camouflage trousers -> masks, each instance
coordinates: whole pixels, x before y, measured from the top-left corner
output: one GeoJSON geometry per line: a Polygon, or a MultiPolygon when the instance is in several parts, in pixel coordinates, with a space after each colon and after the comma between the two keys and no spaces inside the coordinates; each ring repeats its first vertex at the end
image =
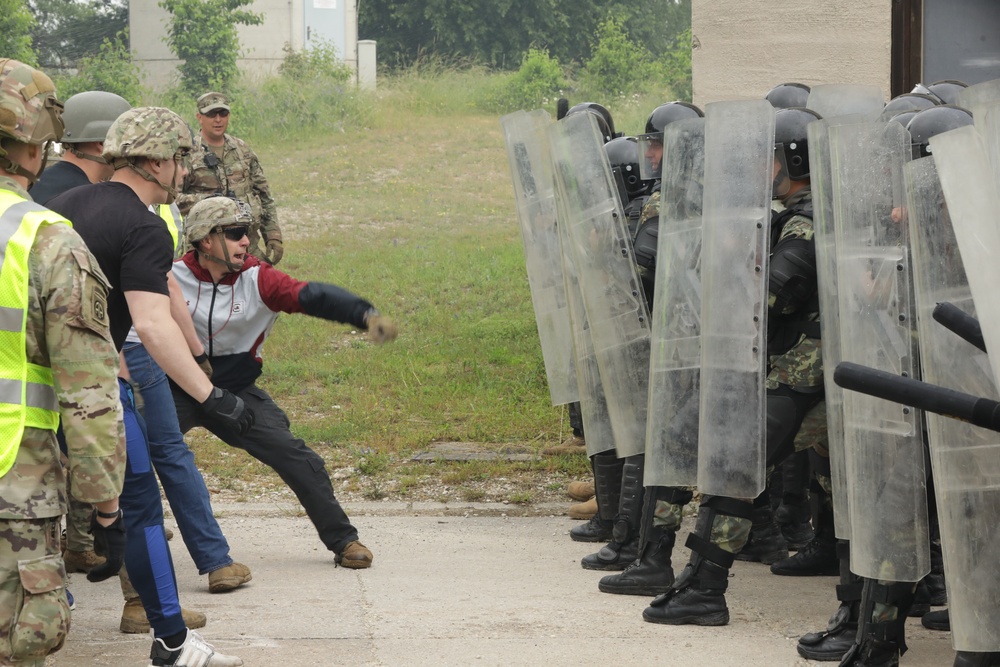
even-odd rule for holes
{"type": "Polygon", "coordinates": [[[83,503],[74,499],[70,491],[68,495],[69,503],[69,510],[66,516],[67,550],[80,552],[93,551],[93,537],[89,532],[91,516],[93,511],[93,506],[88,503],[83,503]]]}
{"type": "Polygon", "coordinates": [[[60,516],[46,519],[22,520],[0,520],[0,664],[21,667],[43,667],[46,656],[62,647],[70,626],[70,612],[65,588],[66,574],[60,551],[60,516]]]}

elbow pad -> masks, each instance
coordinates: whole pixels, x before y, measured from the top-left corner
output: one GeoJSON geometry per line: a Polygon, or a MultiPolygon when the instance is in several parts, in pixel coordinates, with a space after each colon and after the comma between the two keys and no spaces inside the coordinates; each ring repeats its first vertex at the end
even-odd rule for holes
{"type": "Polygon", "coordinates": [[[801,238],[790,238],[779,242],[770,258],[768,289],[775,296],[774,313],[780,314],[795,310],[808,303],[817,291],[817,274],[814,241],[801,238]]]}

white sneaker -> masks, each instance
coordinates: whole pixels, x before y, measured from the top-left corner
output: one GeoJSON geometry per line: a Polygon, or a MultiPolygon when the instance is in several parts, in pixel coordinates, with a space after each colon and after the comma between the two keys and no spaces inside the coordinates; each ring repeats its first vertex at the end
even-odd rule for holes
{"type": "Polygon", "coordinates": [[[188,629],[186,639],[180,647],[173,649],[168,648],[162,639],[154,638],[150,656],[151,660],[150,667],[240,667],[244,664],[241,658],[219,653],[194,630],[188,629]]]}

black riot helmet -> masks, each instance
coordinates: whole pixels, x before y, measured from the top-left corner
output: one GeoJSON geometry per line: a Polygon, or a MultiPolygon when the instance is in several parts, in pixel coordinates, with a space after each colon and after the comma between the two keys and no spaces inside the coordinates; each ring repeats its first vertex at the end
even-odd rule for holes
{"type": "Polygon", "coordinates": [[[616,137],[613,118],[607,108],[600,104],[592,102],[584,102],[573,106],[565,113],[567,117],[574,114],[588,112],[594,114],[597,119],[598,127],[604,142],[606,143],[616,137]]]}
{"type": "Polygon", "coordinates": [[[772,88],[764,98],[776,108],[805,108],[810,91],[810,87],[801,83],[790,82],[780,84],[772,88]]]}
{"type": "Polygon", "coordinates": [[[679,120],[704,117],[703,112],[695,105],[680,101],[675,101],[657,106],[648,117],[644,134],[637,136],[640,152],[642,157],[640,173],[643,179],[652,180],[660,178],[662,170],[662,159],[663,137],[664,128],[671,123],[679,120]]]}
{"type": "Polygon", "coordinates": [[[926,85],[917,83],[912,92],[926,94],[941,100],[942,104],[956,105],[958,101],[958,95],[969,85],[961,81],[955,80],[942,80],[926,85]]]}
{"type": "Polygon", "coordinates": [[[911,110],[918,111],[938,105],[940,102],[938,98],[924,93],[911,92],[898,95],[889,101],[883,109],[882,114],[882,119],[889,119],[896,115],[898,112],[911,110]]]}
{"type": "Polygon", "coordinates": [[[775,113],[775,149],[774,158],[780,167],[774,178],[772,193],[773,198],[780,198],[786,195],[790,188],[790,181],[800,181],[808,179],[810,174],[807,128],[809,124],[821,118],[819,114],[807,108],[788,108],[786,109],[777,109],[775,113]]]}
{"type": "Polygon", "coordinates": [[[889,117],[882,116],[886,120],[896,122],[900,124],[905,128],[906,128],[910,120],[922,110],[915,109],[907,109],[905,110],[897,111],[889,117]]]}
{"type": "Polygon", "coordinates": [[[630,200],[635,197],[646,193],[650,181],[641,178],[640,171],[640,153],[637,140],[633,137],[618,137],[605,144],[604,148],[607,154],[613,172],[620,173],[630,200]]]}
{"type": "Polygon", "coordinates": [[[912,157],[915,159],[931,155],[929,142],[932,137],[957,128],[973,124],[972,114],[967,109],[952,105],[942,105],[923,110],[916,114],[906,126],[911,136],[912,157]]]}

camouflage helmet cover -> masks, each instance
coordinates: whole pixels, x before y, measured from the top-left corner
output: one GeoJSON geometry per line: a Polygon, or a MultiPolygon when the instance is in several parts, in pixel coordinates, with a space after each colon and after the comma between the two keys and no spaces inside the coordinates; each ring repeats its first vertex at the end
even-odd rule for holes
{"type": "Polygon", "coordinates": [[[63,115],[65,127],[62,143],[75,143],[104,142],[109,128],[120,115],[131,108],[131,104],[121,96],[110,92],[100,91],[86,91],[74,95],[66,100],[63,115]]]}
{"type": "Polygon", "coordinates": [[[61,117],[63,106],[56,97],[55,87],[51,79],[44,73],[19,61],[11,59],[0,59],[0,135],[12,138],[23,143],[38,144],[60,139],[63,133],[63,123],[61,117]]]}
{"type": "Polygon", "coordinates": [[[122,113],[112,124],[106,136],[103,157],[107,159],[139,157],[163,160],[173,159],[178,151],[193,148],[193,138],[190,128],[181,117],[171,110],[160,107],[137,107],[122,113]]]}
{"type": "Polygon", "coordinates": [[[243,202],[224,196],[214,196],[202,200],[193,206],[184,220],[185,230],[185,235],[189,243],[195,245],[215,230],[232,226],[249,225],[252,221],[252,216],[248,205],[243,202]]]}

